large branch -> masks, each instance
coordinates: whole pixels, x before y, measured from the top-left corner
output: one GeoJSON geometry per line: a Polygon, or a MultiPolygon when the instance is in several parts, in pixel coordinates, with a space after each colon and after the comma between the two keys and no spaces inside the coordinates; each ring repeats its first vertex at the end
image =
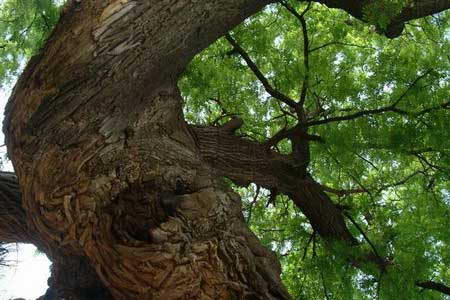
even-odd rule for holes
{"type": "Polygon", "coordinates": [[[36,232],[32,230],[28,227],[26,214],[21,205],[20,189],[17,178],[14,173],[6,172],[0,172],[0,242],[9,243],[34,243],[37,241],[36,236],[36,232]]]}
{"type": "Polygon", "coordinates": [[[417,281],[416,284],[416,286],[426,289],[434,290],[442,293],[448,295],[450,295],[450,287],[445,285],[444,284],[432,281],[417,281]]]}
{"type": "Polygon", "coordinates": [[[21,198],[19,186],[17,178],[14,173],[0,171],[0,259],[9,249],[1,247],[2,243],[32,243],[47,254],[52,261],[51,276],[48,282],[50,286],[46,294],[42,299],[60,299],[64,298],[79,299],[111,299],[102,283],[93,269],[83,257],[65,255],[54,249],[50,249],[45,246],[45,242],[39,239],[39,235],[35,230],[28,226],[26,213],[21,204],[21,198]],[[59,294],[60,289],[64,294],[59,294]]]}
{"type": "Polygon", "coordinates": [[[49,287],[44,295],[37,300],[69,299],[76,300],[98,299],[96,300],[111,300],[112,298],[104,284],[96,273],[94,268],[89,262],[86,257],[65,255],[59,254],[58,257],[53,259],[51,269],[51,277],[47,280],[49,287]]]}
{"type": "MultiPolygon", "coordinates": [[[[20,78],[9,101],[5,115],[4,129],[9,153],[27,134],[32,139],[40,134],[57,128],[62,120],[66,120],[89,105],[96,107],[103,105],[108,108],[115,107],[125,119],[131,119],[131,115],[141,111],[146,99],[160,92],[162,88],[173,84],[193,56],[247,18],[260,10],[273,0],[239,0],[191,1],[186,0],[172,1],[151,0],[147,1],[113,1],[106,5],[104,1],[88,1],[73,1],[65,10],[60,22],[56,27],[40,55],[32,58],[20,78]],[[55,112],[60,113],[56,118],[55,112]]],[[[85,115],[84,119],[88,124],[112,114],[105,111],[105,116],[85,115]]],[[[16,171],[20,174],[21,170],[19,163],[16,171]]]]}
{"type": "MultiPolygon", "coordinates": [[[[448,9],[450,9],[450,1],[446,0],[411,0],[407,6],[403,8],[401,12],[392,18],[390,22],[386,28],[380,29],[387,37],[392,38],[398,37],[402,33],[405,23],[412,20],[439,13],[448,9]]],[[[365,5],[372,1],[348,0],[344,1],[340,0],[317,0],[316,2],[324,4],[329,7],[342,9],[356,18],[364,21],[364,15],[363,10],[365,5]]]]}
{"type": "Polygon", "coordinates": [[[309,178],[302,178],[301,173],[294,159],[290,156],[277,153],[267,149],[266,145],[250,141],[233,135],[221,128],[209,127],[192,127],[198,139],[199,148],[203,158],[219,175],[228,177],[237,184],[245,186],[251,183],[286,194],[292,199],[309,220],[314,230],[324,238],[330,240],[342,240],[354,244],[355,240],[346,226],[341,210],[335,206],[329,197],[320,186],[309,178]]]}
{"type": "Polygon", "coordinates": [[[388,26],[384,31],[387,37],[396,37],[401,34],[405,23],[411,20],[421,18],[442,12],[450,8],[450,1],[446,0],[413,0],[410,5],[406,7],[402,10],[400,14],[393,18],[388,26]]]}

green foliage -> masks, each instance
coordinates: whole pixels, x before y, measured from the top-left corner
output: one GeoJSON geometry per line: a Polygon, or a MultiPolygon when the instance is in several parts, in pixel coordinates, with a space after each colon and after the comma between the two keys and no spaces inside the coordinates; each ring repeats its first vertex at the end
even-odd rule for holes
{"type": "MultiPolygon", "coordinates": [[[[321,184],[340,189],[363,189],[371,192],[338,196],[332,195],[333,202],[350,206],[349,213],[364,231],[382,257],[392,258],[392,263],[384,274],[371,264],[355,268],[349,261],[350,257],[362,255],[371,249],[359,230],[349,222],[350,229],[363,245],[356,250],[340,245],[326,247],[317,235],[312,238],[312,230],[307,220],[285,196],[278,197],[277,205],[266,206],[269,192],[261,190],[255,202],[256,187],[237,188],[244,200],[245,216],[250,217],[249,224],[265,245],[278,253],[283,269],[283,278],[294,299],[441,299],[441,293],[422,290],[414,285],[415,280],[433,280],[450,284],[450,224],[450,115],[449,111],[450,89],[450,13],[445,13],[409,22],[402,36],[393,40],[378,35],[368,25],[350,18],[347,14],[318,5],[313,5],[306,15],[309,39],[309,86],[305,108],[310,114],[312,121],[390,106],[396,102],[398,111],[373,114],[347,121],[334,122],[310,127],[310,132],[321,136],[326,143],[312,144],[310,172],[321,184]]],[[[195,57],[180,83],[186,101],[185,114],[191,122],[202,124],[221,124],[233,114],[242,117],[245,123],[238,133],[258,141],[266,140],[284,127],[291,127],[298,122],[287,106],[269,96],[243,60],[223,38],[195,57]]],[[[303,53],[303,36],[297,19],[280,5],[272,5],[234,30],[232,34],[275,88],[294,99],[298,99],[306,71],[303,53]]],[[[405,5],[405,1],[373,1],[365,9],[367,20],[383,28],[388,24],[391,17],[405,5]]],[[[278,146],[280,153],[290,153],[290,143],[284,139],[278,146]]],[[[292,0],[292,4],[300,13],[306,6],[292,0]]]]}
{"type": "MultiPolygon", "coordinates": [[[[344,245],[326,245],[313,231],[308,221],[286,196],[279,196],[276,203],[267,205],[269,192],[252,185],[248,188],[234,187],[241,193],[244,203],[244,214],[250,226],[265,245],[276,252],[282,264],[284,281],[295,299],[441,299],[441,295],[432,291],[422,291],[413,285],[416,280],[434,280],[450,284],[450,134],[449,128],[450,70],[450,12],[409,22],[403,35],[395,40],[389,40],[375,33],[368,25],[351,18],[346,13],[314,4],[305,15],[309,40],[309,72],[305,64],[302,32],[298,20],[279,4],[270,6],[235,29],[231,34],[247,52],[275,89],[297,100],[305,79],[309,78],[305,107],[311,122],[389,106],[396,102],[396,111],[372,114],[350,120],[311,126],[310,133],[322,136],[324,143],[312,144],[310,172],[319,183],[338,189],[362,189],[367,192],[332,197],[334,202],[350,207],[348,212],[366,234],[382,257],[393,258],[385,273],[369,264],[355,268],[350,260],[364,255],[371,247],[358,228],[348,222],[350,229],[362,245],[352,249],[344,245]]],[[[225,39],[220,39],[196,57],[189,66],[179,84],[186,101],[185,115],[192,123],[221,125],[235,114],[244,119],[244,125],[237,133],[257,141],[264,141],[285,127],[292,128],[298,121],[290,108],[270,96],[239,55],[225,39]]],[[[3,0],[0,10],[0,84],[4,84],[18,73],[23,63],[41,47],[58,18],[61,2],[56,0],[3,0]]],[[[406,5],[406,0],[370,1],[364,10],[367,21],[384,29],[396,13],[406,5]]],[[[285,155],[291,152],[290,141],[282,140],[275,149],[285,155]]],[[[307,7],[297,1],[288,1],[300,12],[307,7]]]]}
{"type": "Polygon", "coordinates": [[[59,18],[59,11],[62,1],[56,0],[4,0],[0,2],[0,87],[9,82],[13,78],[19,74],[24,64],[32,55],[36,53],[43,44],[59,18]]]}

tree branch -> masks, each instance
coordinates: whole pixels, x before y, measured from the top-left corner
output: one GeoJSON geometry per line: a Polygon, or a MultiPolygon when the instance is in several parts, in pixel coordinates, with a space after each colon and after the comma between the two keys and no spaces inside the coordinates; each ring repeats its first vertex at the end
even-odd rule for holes
{"type": "Polygon", "coordinates": [[[390,23],[384,31],[385,35],[390,38],[394,38],[400,35],[404,27],[404,24],[408,21],[429,16],[441,12],[445,10],[450,9],[450,1],[446,0],[418,0],[407,3],[411,5],[407,5],[399,14],[392,19],[390,23]]]}
{"type": "Polygon", "coordinates": [[[379,188],[375,189],[367,189],[363,187],[362,188],[346,189],[338,189],[321,184],[310,181],[309,183],[312,184],[317,184],[323,191],[331,193],[341,197],[342,196],[350,195],[352,194],[369,193],[373,191],[375,191],[375,193],[379,193],[389,188],[399,186],[404,184],[412,178],[419,174],[421,174],[425,172],[427,170],[423,171],[419,170],[410,174],[404,178],[398,181],[391,184],[381,185],[379,188]]]}
{"type": "Polygon", "coordinates": [[[303,55],[305,71],[305,74],[300,94],[299,107],[303,107],[305,102],[309,81],[310,70],[309,63],[309,40],[307,28],[307,24],[304,16],[308,11],[311,7],[311,1],[308,5],[304,11],[300,14],[290,5],[284,1],[280,1],[281,5],[285,7],[288,11],[296,17],[299,22],[301,26],[303,38],[303,55]]]}
{"type": "Polygon", "coordinates": [[[366,190],[361,188],[351,189],[337,189],[324,185],[320,185],[323,191],[327,192],[332,193],[338,196],[344,196],[352,194],[366,193],[368,191],[366,190]]]}
{"type": "Polygon", "coordinates": [[[312,180],[308,181],[299,178],[296,162],[290,155],[283,155],[268,149],[266,145],[251,141],[235,136],[227,134],[218,128],[210,127],[192,127],[197,137],[200,152],[205,162],[211,166],[219,175],[226,176],[237,185],[246,186],[253,183],[270,190],[277,189],[277,191],[288,196],[310,221],[314,231],[326,240],[342,240],[353,246],[356,242],[346,226],[341,210],[337,207],[319,185],[312,180]]]}
{"type": "Polygon", "coordinates": [[[376,256],[380,262],[386,261],[379,255],[379,254],[375,246],[368,237],[365,233],[364,231],[359,225],[348,212],[344,211],[343,213],[357,229],[363,236],[372,249],[373,252],[376,256]]]}
{"type": "Polygon", "coordinates": [[[366,49],[370,49],[377,50],[373,47],[348,43],[337,41],[332,41],[316,47],[315,47],[309,50],[310,53],[314,52],[323,48],[333,45],[338,45],[356,47],[366,49]]]}
{"type": "Polygon", "coordinates": [[[412,178],[419,174],[423,173],[425,171],[419,171],[419,170],[414,172],[402,179],[396,182],[391,184],[383,185],[378,189],[377,188],[376,192],[379,193],[386,189],[402,185],[404,184],[412,178]]]}
{"type": "Polygon", "coordinates": [[[298,104],[294,100],[275,89],[271,85],[266,77],[262,73],[256,65],[252,60],[246,51],[232,38],[230,34],[226,34],[225,37],[227,40],[241,56],[258,79],[266,90],[266,92],[276,99],[277,99],[296,110],[298,110],[298,104]]]}
{"type": "Polygon", "coordinates": [[[434,111],[442,109],[449,109],[450,107],[450,101],[448,101],[441,104],[431,107],[427,108],[415,113],[410,113],[415,116],[420,116],[428,113],[434,111]]]}
{"type": "Polygon", "coordinates": [[[303,261],[306,257],[307,253],[307,251],[311,242],[314,238],[316,233],[317,232],[313,231],[309,238],[305,247],[304,250],[302,258],[303,261]]]}
{"type": "Polygon", "coordinates": [[[258,199],[260,192],[260,188],[262,188],[258,185],[256,185],[256,189],[255,194],[252,201],[251,200],[250,206],[248,211],[248,215],[246,219],[246,223],[248,224],[251,221],[252,213],[254,205],[258,199]]]}
{"type": "MultiPolygon", "coordinates": [[[[416,19],[435,14],[441,12],[450,8],[450,1],[446,0],[417,0],[408,2],[408,6],[404,7],[398,15],[393,17],[388,25],[385,29],[378,29],[382,32],[389,38],[394,38],[399,36],[402,32],[404,27],[404,23],[414,19],[416,19]]],[[[365,21],[363,12],[366,1],[354,0],[348,0],[344,1],[340,0],[318,0],[313,2],[315,2],[324,4],[331,8],[338,8],[342,9],[350,14],[354,17],[360,20],[365,21]]]]}
{"type": "Polygon", "coordinates": [[[326,124],[333,122],[345,121],[352,120],[366,116],[370,115],[374,115],[381,114],[387,112],[393,112],[405,115],[409,113],[396,107],[400,102],[417,83],[421,79],[427,75],[433,70],[428,70],[416,78],[400,96],[391,104],[387,106],[379,108],[367,110],[360,111],[355,113],[343,116],[333,117],[322,119],[323,120],[310,121],[306,123],[307,127],[326,124]]]}
{"type": "Polygon", "coordinates": [[[434,290],[442,293],[448,295],[450,295],[450,287],[445,285],[444,284],[432,281],[416,281],[416,286],[426,289],[434,290]]]}
{"type": "Polygon", "coordinates": [[[37,233],[29,228],[27,222],[27,217],[25,211],[21,205],[21,197],[19,184],[17,178],[14,173],[0,171],[0,209],[1,207],[0,216],[0,242],[9,243],[36,243],[38,239],[37,233]]]}

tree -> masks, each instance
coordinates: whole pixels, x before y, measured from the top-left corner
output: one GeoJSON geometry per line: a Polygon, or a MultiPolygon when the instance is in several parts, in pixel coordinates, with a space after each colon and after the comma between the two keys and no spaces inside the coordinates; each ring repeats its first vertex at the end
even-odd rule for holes
{"type": "MultiPolygon", "coordinates": [[[[279,299],[320,297],[361,298],[398,294],[398,286],[406,283],[405,298],[417,297],[422,288],[448,293],[449,231],[449,169],[450,163],[448,123],[449,93],[449,4],[448,0],[388,1],[321,1],[313,2],[249,0],[184,1],[87,1],[67,2],[56,26],[38,54],[31,58],[17,83],[6,109],[4,127],[8,152],[17,174],[2,173],[2,217],[0,241],[33,243],[53,261],[50,287],[43,299],[242,299],[279,299]],[[281,269],[278,259],[282,260],[291,296],[280,278],[281,269]],[[248,226],[247,220],[268,247],[264,247],[248,226]],[[244,218],[241,199],[230,186],[244,193],[244,218]],[[266,197],[267,207],[259,200],[266,197]],[[340,283],[352,288],[346,291],[340,283]]],[[[52,23],[52,1],[35,2],[44,4],[34,15],[27,31],[36,33],[33,40],[42,40],[52,23]]],[[[28,35],[5,33],[5,50],[17,39],[27,41],[28,35]]],[[[20,45],[27,54],[37,43],[20,45]]],[[[18,60],[6,55],[14,67],[18,60]]]]}

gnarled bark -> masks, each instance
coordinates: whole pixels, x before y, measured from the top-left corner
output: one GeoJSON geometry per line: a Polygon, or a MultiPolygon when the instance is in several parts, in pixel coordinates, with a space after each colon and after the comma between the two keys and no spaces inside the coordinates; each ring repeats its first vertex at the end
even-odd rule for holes
{"type": "Polygon", "coordinates": [[[194,55],[236,25],[272,1],[250,0],[226,0],[199,1],[175,0],[121,1],[117,0],[101,1],[72,1],[65,9],[64,15],[41,53],[31,60],[16,86],[7,108],[4,131],[6,135],[9,154],[14,164],[21,186],[23,211],[16,206],[12,211],[16,216],[18,232],[13,235],[7,229],[3,232],[5,239],[34,242],[33,237],[37,236],[45,252],[56,261],[51,287],[60,296],[78,298],[88,297],[76,292],[76,286],[83,286],[83,291],[94,290],[119,299],[289,299],[288,295],[279,277],[281,270],[273,253],[262,246],[246,225],[242,216],[240,198],[221,183],[220,176],[226,176],[240,184],[254,182],[269,188],[276,188],[290,196],[310,220],[315,230],[327,238],[354,242],[339,211],[317,184],[311,181],[290,156],[282,156],[267,150],[264,146],[233,136],[230,130],[191,127],[185,123],[182,112],[182,100],[176,85],[179,75],[194,55]],[[78,266],[89,283],[83,284],[78,276],[74,284],[63,274],[78,266]],[[28,220],[27,229],[23,223],[24,219],[28,220]]]}
{"type": "Polygon", "coordinates": [[[176,87],[177,76],[194,54],[249,15],[263,7],[264,1],[212,1],[207,4],[193,1],[91,1],[75,2],[66,8],[66,12],[40,56],[31,61],[18,83],[8,105],[5,126],[9,154],[14,164],[22,188],[23,204],[32,225],[51,248],[59,248],[62,255],[69,257],[85,256],[114,298],[123,299],[254,299],[285,299],[289,297],[279,278],[281,270],[273,253],[261,246],[256,238],[248,229],[242,216],[239,198],[222,186],[209,167],[203,163],[194,136],[183,120],[180,95],[176,87]],[[169,194],[177,203],[176,216],[171,216],[164,208],[169,194]]]}
{"type": "Polygon", "coordinates": [[[100,280],[94,270],[87,261],[85,257],[69,257],[62,254],[55,248],[48,247],[45,240],[41,238],[39,232],[30,227],[27,221],[26,213],[21,204],[21,198],[18,180],[14,173],[8,172],[0,172],[0,206],[2,210],[0,214],[0,241],[6,243],[32,243],[42,252],[46,254],[52,261],[51,277],[48,279],[49,289],[44,297],[41,298],[44,300],[63,299],[110,299],[109,292],[100,280]]]}

